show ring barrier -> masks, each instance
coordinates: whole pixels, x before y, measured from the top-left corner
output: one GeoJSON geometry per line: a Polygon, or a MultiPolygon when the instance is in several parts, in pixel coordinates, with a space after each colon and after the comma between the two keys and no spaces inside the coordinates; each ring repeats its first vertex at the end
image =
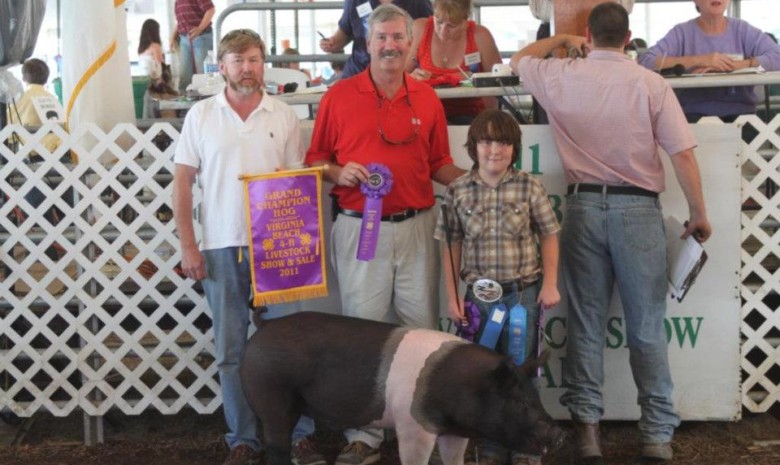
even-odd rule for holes
{"type": "MultiPolygon", "coordinates": [[[[180,256],[171,213],[172,157],[178,133],[169,123],[157,123],[143,133],[132,124],[121,124],[106,135],[93,125],[82,125],[74,135],[48,124],[33,135],[17,125],[0,130],[0,203],[0,405],[25,418],[42,409],[62,417],[80,408],[87,417],[99,418],[113,408],[133,416],[153,407],[164,414],[174,414],[187,407],[204,414],[213,412],[221,405],[209,311],[198,284],[175,273],[180,256]],[[41,136],[53,131],[63,142],[52,157],[40,144],[41,136]],[[77,165],[58,161],[70,151],[79,155],[77,165]],[[44,155],[41,163],[28,163],[31,151],[44,155]],[[9,146],[17,134],[26,142],[13,149],[9,146]]],[[[780,280],[778,276],[780,201],[776,187],[780,183],[778,117],[766,124],[754,116],[743,116],[733,125],[694,125],[703,152],[696,152],[704,175],[705,192],[716,230],[709,251],[712,262],[705,272],[721,273],[718,283],[700,279],[680,309],[670,305],[670,349],[676,385],[676,400],[684,419],[738,419],[742,407],[753,412],[764,412],[780,400],[780,280]],[[690,398],[703,392],[710,396],[711,410],[703,413],[684,406],[702,406],[690,398]],[[722,394],[713,393],[713,379],[697,371],[697,364],[720,373],[715,384],[725,387],[722,394]],[[758,134],[748,143],[739,142],[739,125],[752,125],[758,134]],[[714,320],[724,320],[726,335],[708,324],[714,320]],[[707,344],[714,344],[723,355],[707,353],[707,344]],[[730,238],[725,244],[717,242],[719,234],[730,238]],[[727,266],[716,271],[720,257],[727,266]]],[[[551,195],[562,200],[562,175],[547,126],[526,126],[524,130],[523,168],[541,175],[551,195]]],[[[606,345],[624,379],[608,378],[608,418],[635,418],[635,411],[625,409],[624,394],[610,407],[629,375],[618,313],[606,345]]],[[[553,361],[563,355],[563,307],[547,321],[555,344],[553,361]]],[[[552,361],[544,401],[557,417],[563,416],[557,401],[557,369],[552,361]]],[[[338,293],[333,283],[329,298],[302,302],[299,307],[338,310],[338,293]]],[[[464,127],[450,129],[453,154],[463,167],[464,127]]],[[[682,210],[684,206],[665,197],[665,212],[682,210]]],[[[308,146],[311,128],[302,135],[308,146]]]]}

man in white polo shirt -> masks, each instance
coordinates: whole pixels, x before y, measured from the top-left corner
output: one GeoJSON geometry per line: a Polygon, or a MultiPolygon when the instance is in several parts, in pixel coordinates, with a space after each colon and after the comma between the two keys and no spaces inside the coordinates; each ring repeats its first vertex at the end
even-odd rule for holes
{"type": "MultiPolygon", "coordinates": [[[[259,463],[260,444],[257,438],[256,418],[244,395],[239,376],[239,360],[246,342],[249,322],[251,286],[245,202],[240,174],[252,174],[303,167],[304,156],[298,118],[289,106],[263,93],[263,72],[265,61],[265,47],[259,36],[251,30],[240,29],[230,32],[221,39],[218,51],[219,70],[228,84],[224,91],[193,106],[186,116],[174,158],[176,164],[173,186],[173,210],[182,250],[182,269],[186,277],[202,281],[213,320],[217,361],[225,418],[229,431],[225,438],[231,452],[223,465],[246,465],[259,463]],[[192,216],[194,183],[198,177],[202,192],[201,214],[202,242],[196,243],[192,216]]],[[[302,416],[293,433],[293,462],[297,465],[326,465],[307,438],[315,429],[312,420],[302,416]]]]}

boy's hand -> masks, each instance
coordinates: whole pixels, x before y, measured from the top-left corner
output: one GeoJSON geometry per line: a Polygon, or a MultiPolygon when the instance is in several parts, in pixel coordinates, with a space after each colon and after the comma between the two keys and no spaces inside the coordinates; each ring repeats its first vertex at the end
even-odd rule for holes
{"type": "Polygon", "coordinates": [[[466,324],[467,320],[464,313],[464,303],[463,299],[459,299],[454,301],[449,299],[448,306],[448,313],[450,318],[455,324],[460,325],[466,324]]]}
{"type": "Polygon", "coordinates": [[[556,285],[549,284],[547,285],[543,285],[538,295],[537,302],[541,305],[541,309],[544,310],[551,308],[558,304],[560,301],[560,295],[556,285]]]}

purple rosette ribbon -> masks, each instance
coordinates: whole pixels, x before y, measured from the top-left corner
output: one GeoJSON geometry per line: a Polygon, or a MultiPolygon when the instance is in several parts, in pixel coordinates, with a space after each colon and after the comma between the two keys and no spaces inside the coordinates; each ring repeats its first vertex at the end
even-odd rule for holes
{"type": "Polygon", "coordinates": [[[366,166],[369,173],[368,181],[360,184],[361,193],[366,197],[364,205],[360,235],[357,253],[357,260],[368,261],[374,259],[380,230],[382,211],[382,198],[390,192],[393,182],[392,172],[384,165],[376,163],[371,163],[366,166]]]}
{"type": "Polygon", "coordinates": [[[456,335],[468,341],[475,342],[475,337],[480,328],[481,320],[480,312],[478,306],[474,303],[468,300],[464,301],[464,310],[465,322],[459,322],[456,329],[456,335]]]}

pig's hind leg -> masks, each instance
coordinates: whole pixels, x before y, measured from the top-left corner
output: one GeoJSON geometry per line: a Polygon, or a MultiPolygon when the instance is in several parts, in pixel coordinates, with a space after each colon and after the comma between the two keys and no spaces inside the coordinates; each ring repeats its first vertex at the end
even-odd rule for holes
{"type": "Polygon", "coordinates": [[[264,390],[263,400],[252,405],[262,424],[264,444],[266,451],[266,460],[268,465],[291,465],[291,443],[293,430],[300,416],[300,411],[296,406],[298,401],[293,394],[277,395],[264,390]]]}
{"type": "Polygon", "coordinates": [[[468,443],[468,439],[459,436],[447,435],[437,437],[437,442],[441,458],[444,465],[464,465],[464,456],[468,443]]]}

